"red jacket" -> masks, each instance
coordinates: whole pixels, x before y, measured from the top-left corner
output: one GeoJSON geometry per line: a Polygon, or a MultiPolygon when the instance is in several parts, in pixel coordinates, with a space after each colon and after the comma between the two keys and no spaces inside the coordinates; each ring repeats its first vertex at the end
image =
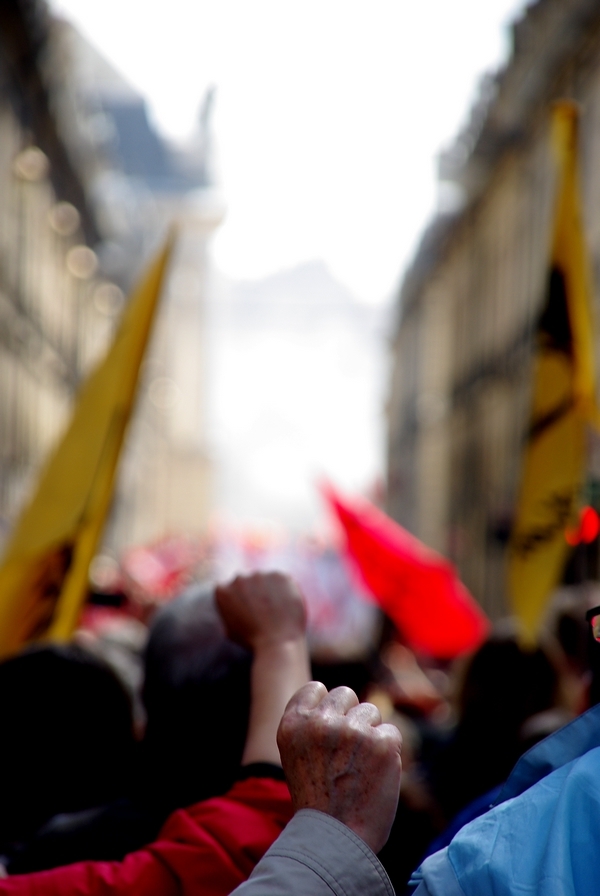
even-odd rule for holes
{"type": "Polygon", "coordinates": [[[162,828],[156,841],[140,850],[126,856],[122,862],[82,862],[36,873],[13,876],[0,880],[0,896],[143,896],[225,896],[246,879],[264,853],[281,832],[293,813],[286,783],[268,778],[250,778],[235,784],[225,796],[213,798],[173,813],[162,828]]]}

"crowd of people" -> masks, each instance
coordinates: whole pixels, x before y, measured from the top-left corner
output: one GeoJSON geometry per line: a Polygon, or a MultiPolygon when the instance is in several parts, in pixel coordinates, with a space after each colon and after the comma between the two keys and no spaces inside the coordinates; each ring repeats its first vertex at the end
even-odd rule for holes
{"type": "Polygon", "coordinates": [[[193,894],[225,896],[241,886],[240,896],[385,895],[415,892],[420,896],[591,893],[599,835],[600,707],[595,708],[597,645],[577,605],[559,612],[542,648],[523,650],[511,630],[499,628],[475,654],[450,668],[416,659],[384,625],[380,648],[362,662],[310,664],[306,635],[306,609],[298,586],[282,573],[253,573],[216,587],[194,586],[155,612],[143,652],[143,677],[138,689],[84,639],[69,645],[36,645],[0,664],[2,799],[0,803],[0,895],[193,894]]]}

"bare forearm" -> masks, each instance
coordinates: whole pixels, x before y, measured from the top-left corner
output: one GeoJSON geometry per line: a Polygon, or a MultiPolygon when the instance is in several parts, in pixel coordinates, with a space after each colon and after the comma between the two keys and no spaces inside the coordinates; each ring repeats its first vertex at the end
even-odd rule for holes
{"type": "Polygon", "coordinates": [[[308,654],[305,638],[256,645],[252,669],[252,702],[247,739],[242,761],[243,765],[259,762],[269,762],[280,764],[280,757],[276,742],[277,729],[287,703],[295,692],[310,680],[310,671],[308,654]]]}
{"type": "Polygon", "coordinates": [[[291,578],[281,573],[273,572],[238,576],[231,583],[216,587],[215,597],[229,635],[234,640],[250,648],[253,652],[251,708],[247,739],[242,761],[244,765],[259,762],[281,763],[276,740],[278,725],[288,702],[295,692],[309,680],[309,664],[305,637],[306,625],[306,612],[301,593],[291,578]]]}

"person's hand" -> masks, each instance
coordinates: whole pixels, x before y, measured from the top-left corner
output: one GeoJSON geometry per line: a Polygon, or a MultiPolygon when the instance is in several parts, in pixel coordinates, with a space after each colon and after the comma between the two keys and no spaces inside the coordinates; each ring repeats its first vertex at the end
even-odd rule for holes
{"type": "Polygon", "coordinates": [[[348,826],[377,853],[387,841],[396,810],[399,795],[401,771],[401,735],[395,726],[381,723],[380,711],[370,703],[360,704],[353,690],[341,686],[328,693],[324,685],[318,682],[310,682],[299,690],[288,703],[278,730],[278,745],[295,812],[303,808],[316,809],[332,816],[348,826]]]}
{"type": "Polygon", "coordinates": [[[280,762],[276,738],[277,728],[285,707],[290,698],[310,677],[309,661],[305,635],[306,613],[302,597],[297,587],[289,577],[280,573],[255,573],[247,576],[238,576],[230,584],[218,586],[215,591],[216,603],[225,624],[229,637],[253,650],[252,679],[252,701],[247,739],[242,761],[243,766],[258,762],[280,762]]]}
{"type": "Polygon", "coordinates": [[[299,590],[291,578],[281,573],[273,572],[238,576],[230,584],[217,586],[215,593],[216,603],[230,638],[255,651],[268,645],[298,640],[304,637],[306,625],[306,613],[304,603],[299,590]]]}

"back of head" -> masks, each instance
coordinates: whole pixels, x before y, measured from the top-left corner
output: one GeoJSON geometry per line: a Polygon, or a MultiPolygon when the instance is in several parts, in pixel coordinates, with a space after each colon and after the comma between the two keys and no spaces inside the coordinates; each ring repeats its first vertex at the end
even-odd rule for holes
{"type": "Polygon", "coordinates": [[[226,791],[234,780],[242,758],[249,717],[251,654],[226,637],[225,630],[215,606],[212,589],[196,585],[159,611],[153,622],[146,650],[144,696],[148,719],[144,745],[144,785],[151,800],[167,811],[226,791]]]}
{"type": "Polygon", "coordinates": [[[0,702],[1,708],[0,767],[2,771],[2,796],[0,815],[0,843],[7,843],[25,839],[54,814],[90,808],[122,796],[127,785],[134,746],[130,700],[119,680],[105,663],[75,645],[34,647],[0,664],[0,702]]]}
{"type": "Polygon", "coordinates": [[[467,669],[460,695],[460,715],[459,728],[472,725],[480,730],[489,728],[515,736],[525,720],[530,716],[547,709],[553,705],[557,683],[556,672],[548,658],[541,648],[529,651],[522,649],[513,636],[493,636],[473,656],[467,669]]]}
{"type": "Polygon", "coordinates": [[[540,649],[529,651],[523,650],[512,635],[497,634],[488,640],[472,657],[466,669],[459,698],[459,718],[454,737],[436,760],[432,776],[437,799],[449,819],[465,805],[505,780],[520,755],[528,746],[523,737],[523,726],[527,719],[553,706],[557,684],[556,672],[545,653],[540,649]]]}

